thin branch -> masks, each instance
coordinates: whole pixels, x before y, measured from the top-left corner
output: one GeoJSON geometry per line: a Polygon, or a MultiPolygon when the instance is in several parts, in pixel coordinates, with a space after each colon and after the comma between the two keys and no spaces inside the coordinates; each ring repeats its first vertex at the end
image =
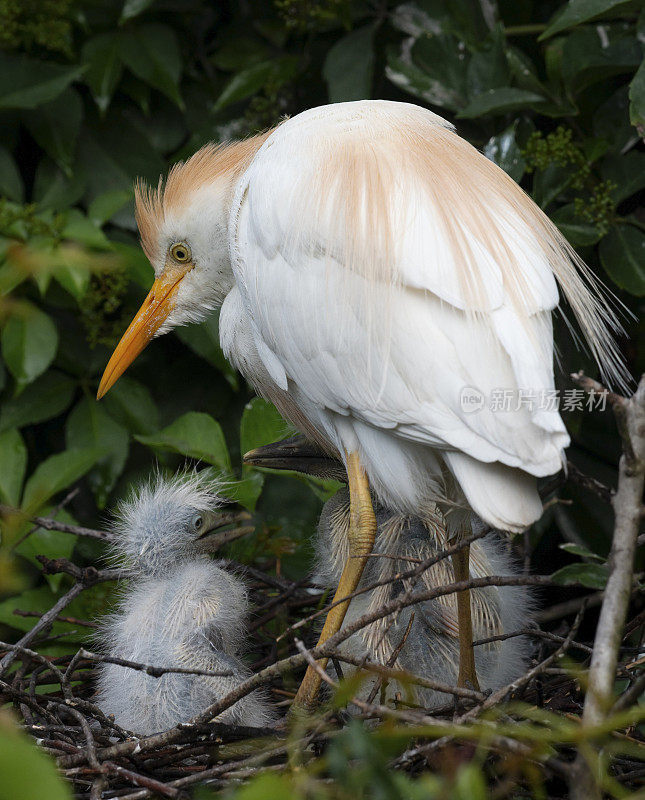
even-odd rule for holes
{"type": "Polygon", "coordinates": [[[176,667],[160,667],[109,656],[94,653],[81,648],[78,653],[79,658],[83,658],[91,661],[108,663],[132,669],[136,671],[140,671],[155,678],[159,678],[166,674],[179,674],[194,675],[208,677],[231,677],[234,673],[230,671],[210,671],[195,669],[176,667]]]}
{"type": "MultiPolygon", "coordinates": [[[[631,591],[635,550],[643,511],[642,497],[645,484],[645,374],[641,379],[635,394],[628,399],[607,391],[599,384],[578,372],[571,378],[586,390],[598,393],[605,392],[614,412],[623,447],[619,468],[618,487],[612,501],[615,517],[612,545],[608,560],[609,574],[596,632],[583,713],[583,724],[590,726],[600,723],[608,713],[612,704],[614,678],[631,591]]],[[[592,749],[580,749],[573,767],[570,788],[573,800],[587,800],[600,797],[600,789],[594,776],[592,760],[597,757],[592,749]]]]}
{"type": "MultiPolygon", "coordinates": [[[[82,592],[85,587],[82,583],[75,583],[67,593],[60,598],[51,609],[41,616],[37,623],[17,642],[17,647],[27,647],[36,637],[39,633],[50,626],[61,611],[66,607],[82,592]]],[[[0,676],[4,675],[15,659],[19,651],[17,649],[13,649],[0,660],[0,676]]]]}
{"type": "MultiPolygon", "coordinates": [[[[102,541],[111,542],[115,541],[115,535],[108,532],[60,522],[51,517],[29,516],[28,519],[36,524],[38,528],[42,528],[46,530],[51,530],[97,539],[102,541]]],[[[0,515],[4,517],[17,515],[24,516],[23,512],[19,509],[6,505],[0,503],[0,515]]]]}

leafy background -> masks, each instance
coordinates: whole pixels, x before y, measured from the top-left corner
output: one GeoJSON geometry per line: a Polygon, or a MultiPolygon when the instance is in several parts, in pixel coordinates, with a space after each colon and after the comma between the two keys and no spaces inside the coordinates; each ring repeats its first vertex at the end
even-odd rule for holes
{"type": "MultiPolygon", "coordinates": [[[[550,216],[624,307],[628,335],[622,343],[630,368],[635,375],[644,369],[637,350],[641,299],[645,294],[645,11],[633,0],[417,0],[416,2],[350,2],[349,0],[274,0],[274,2],[207,2],[206,0],[0,0],[0,503],[87,526],[101,526],[113,505],[133,483],[147,477],[154,463],[173,470],[189,458],[211,466],[231,479],[230,495],[256,513],[257,533],[232,551],[232,556],[302,578],[307,573],[312,547],[308,544],[322,501],[334,488],[296,476],[277,476],[240,466],[244,450],[285,435],[287,426],[222,359],[215,316],[202,325],[183,328],[153,343],[99,405],[94,398],[99,377],[113,347],[149,288],[153,274],[137,243],[131,189],[136,176],[155,181],[172,163],[191,154],[204,143],[244,136],[275,124],[283,116],[323,103],[374,97],[421,103],[454,121],[461,134],[507,171],[550,216]],[[79,490],[62,511],[55,507],[76,486],[79,490]]],[[[23,516],[5,520],[0,552],[0,632],[3,639],[16,639],[34,619],[14,614],[47,609],[66,587],[66,576],[43,576],[34,555],[73,557],[79,563],[95,563],[102,555],[99,544],[39,529],[24,538],[30,529],[23,516]]],[[[563,542],[583,546],[602,558],[608,551],[612,517],[591,493],[567,485],[561,496],[573,500],[573,505],[554,505],[531,532],[535,568],[538,572],[580,562],[563,542]]],[[[620,443],[609,413],[572,412],[565,416],[574,441],[569,457],[586,473],[613,483],[620,443]]],[[[359,747],[373,768],[347,776],[340,759],[328,756],[339,797],[369,791],[383,779],[379,765],[385,743],[354,733],[335,743],[338,754],[359,747]]],[[[79,617],[98,616],[110,603],[105,585],[85,592],[68,612],[79,617]]],[[[557,324],[562,373],[594,366],[574,348],[561,322],[557,324]]],[[[76,650],[83,638],[57,622],[47,652],[54,654],[76,650]]],[[[453,796],[477,797],[479,773],[463,774],[450,784],[453,796]]],[[[32,748],[8,731],[12,752],[21,752],[26,772],[52,780],[46,768],[26,770],[32,748]]],[[[277,776],[239,796],[268,796],[285,790],[277,776]]],[[[412,796],[442,791],[442,782],[391,789],[412,796]]]]}

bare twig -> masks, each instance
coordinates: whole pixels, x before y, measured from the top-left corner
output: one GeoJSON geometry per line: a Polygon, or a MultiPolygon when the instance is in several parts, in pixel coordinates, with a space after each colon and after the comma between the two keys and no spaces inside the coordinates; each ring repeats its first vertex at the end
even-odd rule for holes
{"type": "MultiPolygon", "coordinates": [[[[66,607],[82,592],[85,587],[80,583],[75,583],[67,593],[60,598],[51,609],[41,616],[41,617],[31,630],[26,633],[18,642],[16,646],[23,647],[28,646],[35,638],[39,633],[50,626],[61,611],[66,607]]],[[[15,659],[18,651],[13,649],[0,660],[0,675],[4,675],[15,659]]]]}
{"type": "Polygon", "coordinates": [[[230,671],[210,671],[195,669],[176,667],[160,667],[104,655],[94,653],[81,648],[77,654],[79,658],[97,662],[101,662],[113,664],[142,672],[153,677],[158,678],[166,674],[181,674],[194,675],[208,677],[231,677],[234,673],[230,671]]]}
{"type": "MultiPolygon", "coordinates": [[[[612,701],[613,686],[620,644],[630,596],[635,549],[643,512],[642,498],[645,481],[645,376],[643,376],[635,394],[628,399],[607,391],[600,385],[580,373],[571,378],[588,391],[605,392],[614,411],[623,446],[619,467],[618,488],[612,500],[615,518],[612,546],[609,557],[609,575],[596,632],[582,719],[587,726],[599,723],[609,711],[612,701]]],[[[600,791],[593,776],[593,765],[588,761],[595,755],[581,750],[576,759],[570,786],[573,800],[587,800],[591,797],[600,797],[600,791]]]]}
{"type": "MultiPolygon", "coordinates": [[[[54,530],[75,535],[97,539],[102,541],[111,542],[115,539],[114,535],[106,531],[97,530],[60,522],[52,517],[29,516],[28,519],[36,524],[37,528],[42,528],[48,530],[54,530]]],[[[23,515],[21,510],[0,503],[0,515],[4,516],[23,515]]]]}

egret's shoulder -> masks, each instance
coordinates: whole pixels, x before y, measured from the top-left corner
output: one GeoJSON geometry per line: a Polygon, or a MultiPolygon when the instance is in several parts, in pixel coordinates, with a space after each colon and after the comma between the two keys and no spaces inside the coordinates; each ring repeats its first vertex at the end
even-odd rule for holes
{"type": "Polygon", "coordinates": [[[325,154],[326,159],[329,144],[342,147],[343,142],[365,142],[383,140],[395,146],[402,130],[424,130],[426,137],[432,137],[435,132],[455,130],[453,125],[435,113],[414,104],[383,100],[362,100],[330,104],[309,109],[285,120],[270,132],[250,166],[276,159],[279,155],[289,155],[292,166],[301,158],[309,158],[318,154],[325,154]]]}

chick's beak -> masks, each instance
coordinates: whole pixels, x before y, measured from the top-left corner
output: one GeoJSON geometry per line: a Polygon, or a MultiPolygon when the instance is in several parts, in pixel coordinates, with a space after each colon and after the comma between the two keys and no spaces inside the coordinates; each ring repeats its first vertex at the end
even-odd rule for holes
{"type": "Polygon", "coordinates": [[[154,282],[150,291],[139,310],[114,351],[104,371],[97,393],[97,400],[105,395],[127,368],[149,343],[174,308],[176,294],[185,271],[174,271],[170,273],[164,273],[154,282]]]}
{"type": "Polygon", "coordinates": [[[198,539],[201,549],[207,552],[214,552],[218,550],[224,545],[254,531],[255,527],[251,525],[239,525],[252,519],[251,515],[245,511],[216,511],[216,512],[204,512],[205,522],[204,528],[198,539]]]}

